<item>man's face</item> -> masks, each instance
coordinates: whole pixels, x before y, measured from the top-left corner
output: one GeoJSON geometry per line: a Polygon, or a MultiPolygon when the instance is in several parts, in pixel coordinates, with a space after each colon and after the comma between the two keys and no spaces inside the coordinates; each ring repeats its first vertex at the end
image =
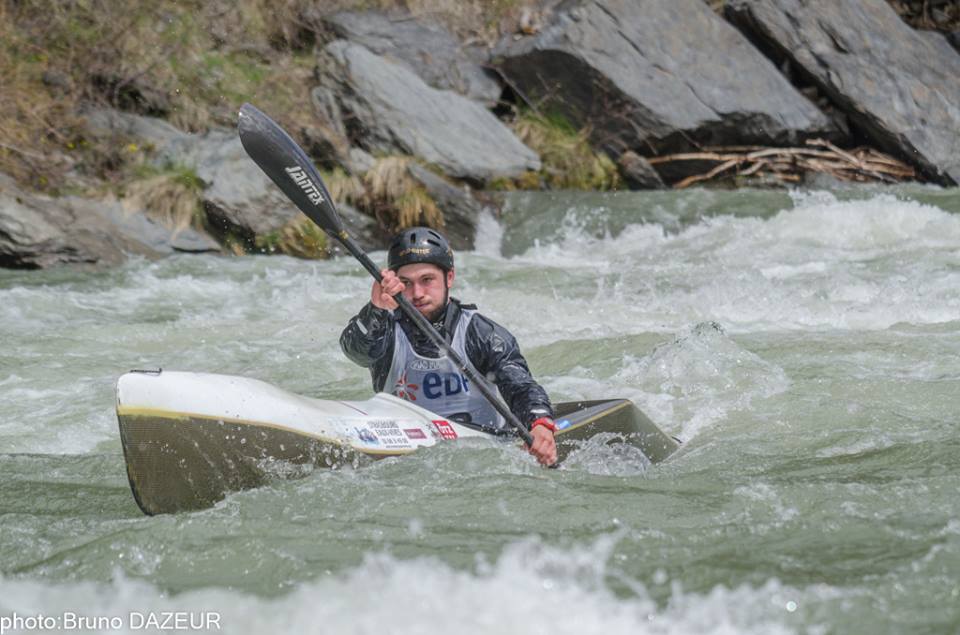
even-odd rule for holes
{"type": "Polygon", "coordinates": [[[444,308],[447,297],[446,289],[453,286],[454,270],[445,273],[441,268],[432,264],[418,263],[401,266],[397,271],[397,276],[406,285],[403,294],[414,306],[419,312],[430,320],[444,308]]]}

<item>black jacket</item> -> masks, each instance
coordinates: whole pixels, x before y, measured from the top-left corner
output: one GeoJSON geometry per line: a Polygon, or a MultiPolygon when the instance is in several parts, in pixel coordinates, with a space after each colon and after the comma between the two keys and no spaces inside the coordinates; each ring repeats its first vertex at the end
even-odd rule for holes
{"type": "MultiPolygon", "coordinates": [[[[477,312],[470,322],[465,337],[465,349],[469,362],[482,374],[495,384],[511,412],[528,428],[535,419],[546,416],[553,417],[553,410],[546,392],[534,379],[514,337],[503,327],[477,312]]],[[[341,335],[340,344],[344,352],[352,361],[370,370],[374,391],[382,392],[392,362],[394,343],[394,330],[398,323],[417,353],[425,357],[440,357],[439,349],[398,309],[392,312],[378,308],[369,303],[351,319],[341,335]]],[[[460,322],[461,308],[475,309],[474,305],[464,305],[452,297],[444,313],[434,324],[440,334],[449,342],[460,322]]],[[[509,427],[501,432],[512,433],[509,427]]]]}

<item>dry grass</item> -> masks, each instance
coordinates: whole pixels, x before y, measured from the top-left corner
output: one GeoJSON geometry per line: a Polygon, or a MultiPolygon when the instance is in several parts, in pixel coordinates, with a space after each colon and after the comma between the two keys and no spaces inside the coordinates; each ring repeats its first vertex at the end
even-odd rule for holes
{"type": "Polygon", "coordinates": [[[705,3],[714,11],[719,14],[722,14],[726,0],[704,0],[705,3]]]}
{"type": "Polygon", "coordinates": [[[325,233],[315,224],[304,215],[300,214],[280,230],[265,236],[258,237],[255,242],[256,250],[268,253],[281,253],[295,257],[307,259],[325,258],[329,256],[327,238],[325,233]]]}
{"type": "Polygon", "coordinates": [[[366,194],[366,188],[362,179],[354,175],[346,173],[343,169],[337,168],[332,171],[323,173],[323,180],[330,194],[336,202],[347,202],[354,203],[363,199],[366,194]]]}
{"type": "MultiPolygon", "coordinates": [[[[560,115],[548,116],[528,111],[520,114],[512,126],[520,139],[539,154],[543,164],[542,177],[548,187],[558,189],[605,190],[619,188],[620,178],[616,165],[605,153],[593,151],[589,139],[589,129],[576,129],[560,115]]],[[[531,185],[527,181],[521,185],[531,185]]]]}
{"type": "Polygon", "coordinates": [[[430,17],[444,24],[453,31],[466,38],[492,46],[503,34],[521,31],[531,32],[539,29],[539,25],[542,21],[541,13],[542,1],[535,0],[407,0],[405,3],[413,15],[430,17]]]}
{"type": "Polygon", "coordinates": [[[199,178],[190,170],[180,169],[131,182],[123,190],[123,205],[128,211],[143,210],[147,215],[172,231],[177,232],[192,226],[202,228],[203,220],[201,194],[203,185],[199,178]]]}
{"type": "Polygon", "coordinates": [[[948,33],[960,30],[960,3],[955,1],[935,3],[924,0],[888,0],[893,9],[900,15],[902,19],[915,28],[925,30],[934,30],[948,33]]]}
{"type": "Polygon", "coordinates": [[[390,230],[396,230],[414,225],[425,225],[442,229],[444,225],[443,215],[424,187],[410,175],[407,168],[413,159],[409,157],[389,156],[379,158],[371,169],[363,176],[364,192],[361,197],[348,201],[369,212],[380,222],[381,226],[390,230]]]}
{"type": "Polygon", "coordinates": [[[37,0],[26,2],[0,0],[0,147],[0,170],[35,188],[56,192],[71,166],[103,178],[102,163],[114,163],[123,153],[88,142],[79,113],[81,103],[90,102],[162,117],[184,130],[201,131],[212,125],[233,125],[237,107],[244,101],[254,101],[272,113],[286,127],[295,131],[312,121],[308,94],[313,61],[308,49],[297,49],[305,37],[293,2],[273,3],[262,0],[239,2],[184,0],[122,3],[111,0],[85,0],[81,1],[37,0]]]}
{"type": "Polygon", "coordinates": [[[80,121],[70,100],[61,99],[58,93],[43,82],[44,74],[51,64],[50,53],[38,46],[16,28],[7,2],[0,5],[0,114],[0,170],[36,189],[51,190],[56,184],[54,175],[62,173],[74,164],[67,152],[76,146],[80,121]]]}

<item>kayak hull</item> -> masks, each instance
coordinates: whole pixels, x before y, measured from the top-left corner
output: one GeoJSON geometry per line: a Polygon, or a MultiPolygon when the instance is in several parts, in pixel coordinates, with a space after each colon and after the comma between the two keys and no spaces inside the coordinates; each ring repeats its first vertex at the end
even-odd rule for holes
{"type": "MultiPolygon", "coordinates": [[[[151,515],[208,508],[231,492],[258,487],[272,479],[303,477],[316,467],[334,467],[405,454],[439,443],[473,437],[491,438],[488,434],[442,418],[414,404],[385,393],[364,401],[340,401],[313,399],[290,393],[264,382],[242,377],[204,373],[135,371],[124,375],[117,382],[117,416],[129,481],[136,502],[144,513],[151,515]]],[[[627,399],[557,404],[558,450],[561,459],[585,440],[601,432],[612,433],[611,438],[634,444],[654,463],[664,460],[679,446],[676,441],[662,432],[627,399]]]]}

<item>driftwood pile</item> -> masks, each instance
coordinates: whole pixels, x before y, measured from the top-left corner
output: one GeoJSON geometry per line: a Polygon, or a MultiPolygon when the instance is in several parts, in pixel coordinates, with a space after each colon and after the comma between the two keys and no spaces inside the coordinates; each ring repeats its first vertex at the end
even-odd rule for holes
{"type": "Polygon", "coordinates": [[[844,150],[823,139],[808,140],[806,147],[780,148],[745,146],[711,148],[700,152],[682,153],[650,158],[649,163],[654,166],[683,161],[716,162],[715,166],[704,173],[689,176],[673,184],[674,188],[681,189],[697,183],[715,179],[753,177],[765,175],[787,183],[801,182],[807,173],[815,172],[828,174],[840,180],[863,182],[879,181],[889,183],[916,179],[914,168],[890,156],[867,147],[844,150]]]}
{"type": "Polygon", "coordinates": [[[947,33],[960,30],[960,4],[954,0],[888,0],[892,6],[902,18],[915,28],[929,30],[935,30],[947,33]]]}

